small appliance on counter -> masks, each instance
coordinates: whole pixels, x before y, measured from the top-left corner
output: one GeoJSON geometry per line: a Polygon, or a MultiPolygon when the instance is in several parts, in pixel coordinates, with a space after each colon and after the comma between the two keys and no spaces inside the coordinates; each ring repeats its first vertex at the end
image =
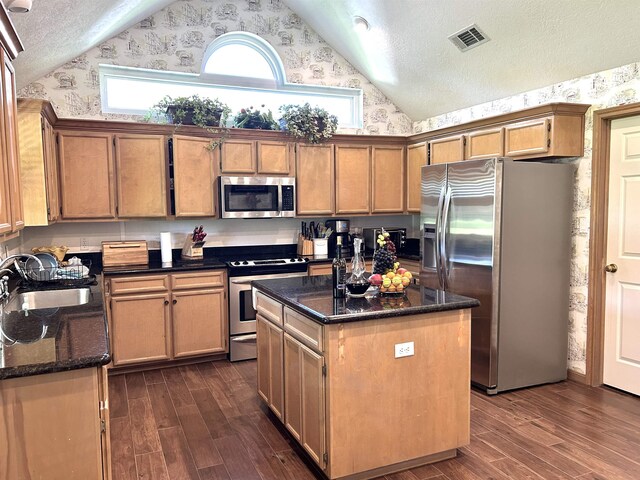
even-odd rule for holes
{"type": "MultiPolygon", "coordinates": [[[[384,227],[384,230],[389,233],[391,241],[393,242],[396,247],[397,252],[403,252],[405,247],[406,232],[406,228],[402,228],[384,227]]],[[[382,228],[363,228],[363,236],[365,244],[365,250],[369,252],[376,250],[377,246],[377,242],[376,242],[378,235],[382,232],[382,228]]]]}
{"type": "Polygon", "coordinates": [[[331,229],[332,233],[328,238],[328,255],[331,256],[335,255],[336,246],[338,237],[341,237],[342,243],[341,255],[344,257],[351,257],[351,242],[349,233],[350,229],[350,221],[347,219],[330,219],[325,222],[325,226],[331,229]]]}

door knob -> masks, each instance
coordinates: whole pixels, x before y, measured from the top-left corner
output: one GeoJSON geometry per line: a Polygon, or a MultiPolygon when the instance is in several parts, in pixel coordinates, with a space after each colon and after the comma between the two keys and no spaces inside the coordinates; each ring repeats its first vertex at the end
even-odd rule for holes
{"type": "Polygon", "coordinates": [[[605,271],[609,273],[613,273],[617,272],[618,268],[619,267],[615,264],[609,264],[605,266],[605,271]]]}

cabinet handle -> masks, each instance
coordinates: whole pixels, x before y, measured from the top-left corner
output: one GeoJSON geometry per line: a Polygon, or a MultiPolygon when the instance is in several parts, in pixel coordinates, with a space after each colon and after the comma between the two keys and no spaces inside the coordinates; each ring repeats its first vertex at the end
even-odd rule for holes
{"type": "Polygon", "coordinates": [[[164,303],[164,305],[169,305],[169,301],[167,300],[165,300],[164,303]]]}
{"type": "Polygon", "coordinates": [[[172,303],[175,305],[177,302],[177,300],[175,299],[173,299],[172,303]]]}

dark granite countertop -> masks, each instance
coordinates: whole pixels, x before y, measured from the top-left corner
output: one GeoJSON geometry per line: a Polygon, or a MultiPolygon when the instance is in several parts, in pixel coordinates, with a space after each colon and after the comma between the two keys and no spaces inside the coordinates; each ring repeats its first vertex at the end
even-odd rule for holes
{"type": "Polygon", "coordinates": [[[99,366],[109,363],[110,357],[108,333],[100,281],[96,285],[90,286],[90,297],[88,303],[76,306],[30,310],[27,315],[24,311],[9,311],[11,299],[2,306],[0,313],[0,379],[4,379],[99,366]]]}
{"type": "Polygon", "coordinates": [[[297,311],[320,323],[326,324],[358,321],[437,312],[475,307],[481,303],[477,300],[443,291],[419,286],[411,286],[405,290],[405,296],[378,296],[368,293],[364,298],[356,298],[334,299],[332,293],[332,280],[330,275],[325,276],[301,277],[253,281],[252,286],[297,311]]]}
{"type": "Polygon", "coordinates": [[[121,266],[103,267],[102,272],[104,276],[127,274],[160,273],[166,273],[186,271],[220,269],[226,269],[226,264],[217,258],[211,257],[205,257],[201,260],[183,260],[179,258],[175,258],[170,265],[165,265],[158,259],[150,258],[148,265],[131,265],[121,266]]]}

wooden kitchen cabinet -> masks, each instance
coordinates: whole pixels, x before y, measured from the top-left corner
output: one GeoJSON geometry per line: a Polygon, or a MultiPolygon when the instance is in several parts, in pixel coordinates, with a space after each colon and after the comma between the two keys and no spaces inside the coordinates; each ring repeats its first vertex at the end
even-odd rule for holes
{"type": "Polygon", "coordinates": [[[145,135],[115,134],[116,164],[117,210],[118,217],[167,217],[167,172],[165,146],[165,137],[160,135],[145,135]]]}
{"type": "Polygon", "coordinates": [[[269,321],[259,313],[256,315],[257,327],[258,370],[257,383],[258,393],[264,400],[269,407],[280,420],[284,420],[284,398],[283,367],[284,343],[283,330],[269,321]]]}
{"type": "Polygon", "coordinates": [[[158,362],[179,358],[227,352],[227,326],[226,271],[222,270],[177,273],[164,275],[137,275],[108,277],[105,289],[108,307],[114,367],[143,363],[158,362]]]}
{"type": "Polygon", "coordinates": [[[57,132],[61,201],[61,218],[66,219],[80,220],[99,219],[116,219],[116,203],[114,173],[114,163],[112,143],[112,134],[101,132],[79,131],[62,131],[57,132]]]}
{"type": "Polygon", "coordinates": [[[265,175],[292,175],[291,168],[291,144],[287,142],[263,140],[249,140],[233,139],[222,142],[220,169],[222,174],[265,175]]]}
{"type": "Polygon", "coordinates": [[[314,215],[331,215],[334,211],[334,144],[317,145],[297,144],[296,151],[296,186],[297,216],[314,215]]]}
{"type": "Polygon", "coordinates": [[[468,133],[466,143],[465,159],[470,160],[504,156],[504,128],[493,128],[468,133]]]}
{"type": "Polygon", "coordinates": [[[421,206],[421,168],[427,164],[428,154],[428,147],[426,142],[407,146],[407,194],[406,196],[407,200],[406,209],[408,213],[419,213],[421,206]]]}
{"type": "Polygon", "coordinates": [[[9,379],[0,381],[0,475],[3,479],[22,480],[40,479],[63,480],[110,479],[109,451],[108,408],[106,377],[102,368],[86,368],[61,372],[9,379]]]}
{"type": "Polygon", "coordinates": [[[371,193],[370,183],[371,171],[371,148],[367,146],[336,145],[335,150],[335,214],[369,214],[371,207],[370,197],[371,193]]]}
{"type": "Polygon", "coordinates": [[[113,357],[113,366],[119,366],[147,362],[166,360],[171,358],[170,296],[168,292],[160,292],[158,293],[151,293],[127,295],[113,295],[110,302],[111,324],[111,337],[113,357]]]}
{"type": "Polygon", "coordinates": [[[430,154],[430,158],[429,163],[433,165],[437,164],[461,161],[464,159],[464,146],[465,140],[463,135],[454,135],[454,136],[433,140],[429,142],[430,154]]]}
{"type": "Polygon", "coordinates": [[[212,150],[208,147],[210,143],[208,139],[173,135],[173,173],[174,177],[175,217],[213,216],[217,214],[217,201],[216,166],[220,160],[220,148],[212,150]]]}
{"type": "Polygon", "coordinates": [[[18,99],[18,123],[21,179],[23,190],[23,202],[25,226],[45,226],[56,222],[59,215],[58,184],[58,174],[55,141],[55,134],[51,125],[51,120],[55,121],[55,113],[48,102],[35,99],[18,99]]]}
{"type": "Polygon", "coordinates": [[[390,214],[401,214],[405,209],[405,151],[404,147],[394,146],[372,146],[371,198],[371,213],[390,214]]]}

